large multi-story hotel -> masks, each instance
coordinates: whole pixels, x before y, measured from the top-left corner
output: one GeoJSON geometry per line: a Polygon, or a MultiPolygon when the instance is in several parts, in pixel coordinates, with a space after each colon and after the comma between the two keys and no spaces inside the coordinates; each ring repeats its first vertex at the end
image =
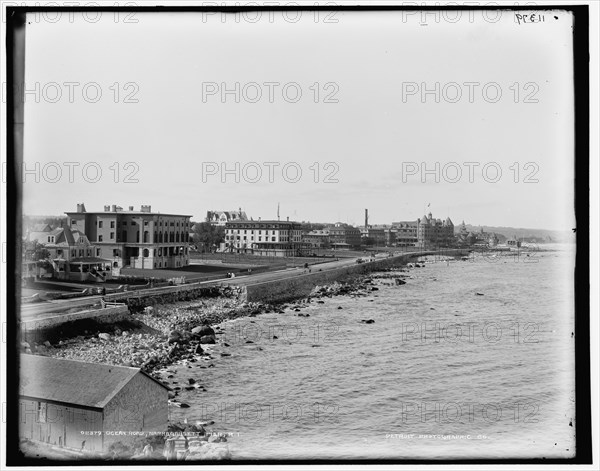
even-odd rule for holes
{"type": "Polygon", "coordinates": [[[417,246],[421,247],[444,246],[449,246],[454,245],[455,241],[454,232],[454,225],[448,216],[445,221],[433,218],[431,212],[415,221],[402,221],[392,223],[392,227],[396,230],[395,238],[397,247],[408,247],[417,246]]]}
{"type": "Polygon", "coordinates": [[[417,229],[418,245],[422,247],[445,246],[450,246],[455,243],[454,230],[454,225],[448,216],[443,222],[441,219],[434,219],[431,212],[416,221],[418,224],[417,229]]]}
{"type": "Polygon", "coordinates": [[[231,221],[226,223],[225,232],[225,241],[221,247],[221,251],[270,256],[296,256],[301,253],[302,245],[302,227],[300,223],[291,221],[260,220],[256,221],[231,221]]]}
{"type": "Polygon", "coordinates": [[[77,204],[77,212],[66,212],[68,219],[67,224],[71,230],[77,230],[85,234],[96,250],[94,256],[112,261],[113,268],[140,268],[144,269],[165,268],[178,268],[189,264],[189,249],[190,215],[186,215],[152,212],[150,205],[142,205],[138,212],[131,205],[127,211],[116,205],[104,206],[104,211],[94,212],[87,212],[83,204],[77,204]]]}

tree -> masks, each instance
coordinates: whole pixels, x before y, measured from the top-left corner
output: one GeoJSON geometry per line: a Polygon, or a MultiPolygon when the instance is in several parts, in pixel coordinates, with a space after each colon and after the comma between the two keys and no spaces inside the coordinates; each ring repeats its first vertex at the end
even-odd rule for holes
{"type": "Polygon", "coordinates": [[[50,253],[45,247],[45,246],[37,241],[26,241],[23,246],[24,252],[24,259],[31,261],[35,261],[44,260],[50,257],[50,253]]]}
{"type": "Polygon", "coordinates": [[[203,252],[212,251],[212,246],[217,246],[224,241],[225,231],[224,226],[215,226],[205,222],[204,222],[194,224],[193,229],[193,241],[197,248],[203,252]]]}
{"type": "Polygon", "coordinates": [[[376,244],[376,240],[372,237],[363,237],[362,240],[362,245],[367,246],[373,246],[376,244]]]}

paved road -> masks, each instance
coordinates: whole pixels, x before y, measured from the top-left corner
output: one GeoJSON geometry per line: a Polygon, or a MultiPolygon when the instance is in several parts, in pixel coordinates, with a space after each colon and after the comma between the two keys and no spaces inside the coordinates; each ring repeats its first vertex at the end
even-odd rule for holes
{"type": "MultiPolygon", "coordinates": [[[[54,300],[41,303],[23,304],[21,308],[21,319],[29,321],[47,317],[48,313],[57,312],[68,309],[88,307],[100,302],[102,296],[97,295],[81,298],[54,300]]],[[[219,285],[247,285],[300,276],[309,272],[303,268],[288,268],[286,269],[246,275],[233,278],[221,278],[204,282],[194,283],[194,285],[204,285],[208,286],[219,285]]],[[[310,266],[311,271],[329,271],[343,267],[356,265],[358,257],[341,259],[310,266]]],[[[157,294],[171,292],[172,286],[130,291],[132,297],[150,293],[157,294]]],[[[105,300],[109,302],[114,299],[123,297],[123,292],[104,295],[105,300]]],[[[376,255],[377,260],[388,257],[387,253],[376,255]]],[[[421,252],[408,252],[401,255],[415,255],[421,252]]]]}

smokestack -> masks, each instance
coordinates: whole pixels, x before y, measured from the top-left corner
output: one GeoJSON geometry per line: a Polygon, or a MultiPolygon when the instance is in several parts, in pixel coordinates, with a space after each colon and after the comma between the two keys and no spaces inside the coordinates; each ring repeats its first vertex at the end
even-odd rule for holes
{"type": "Polygon", "coordinates": [[[117,211],[117,207],[114,203],[112,206],[112,212],[116,212],[117,211]]]}
{"type": "Polygon", "coordinates": [[[369,228],[368,227],[368,209],[365,209],[365,229],[369,228]]]}

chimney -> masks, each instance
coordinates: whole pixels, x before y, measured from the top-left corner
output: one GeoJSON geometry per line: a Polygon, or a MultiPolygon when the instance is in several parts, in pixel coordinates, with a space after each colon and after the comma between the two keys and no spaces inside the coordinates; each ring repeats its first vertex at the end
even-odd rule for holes
{"type": "Polygon", "coordinates": [[[134,206],[129,206],[129,211],[134,211],[134,206]]]}
{"type": "Polygon", "coordinates": [[[368,209],[365,209],[365,229],[369,228],[368,227],[368,209]]]}
{"type": "Polygon", "coordinates": [[[141,205],[141,212],[147,212],[147,213],[151,212],[151,206],[149,205],[141,205]]]}
{"type": "Polygon", "coordinates": [[[117,211],[116,207],[117,208],[115,204],[113,204],[112,207],[112,212],[116,212],[117,211]]]}
{"type": "Polygon", "coordinates": [[[289,223],[289,216],[287,216],[287,220],[289,223]]]}
{"type": "Polygon", "coordinates": [[[79,204],[77,204],[77,211],[78,213],[82,213],[86,212],[85,207],[83,203],[79,204]]]}
{"type": "Polygon", "coordinates": [[[104,212],[109,212],[110,210],[110,205],[104,205],[104,212]]]}

